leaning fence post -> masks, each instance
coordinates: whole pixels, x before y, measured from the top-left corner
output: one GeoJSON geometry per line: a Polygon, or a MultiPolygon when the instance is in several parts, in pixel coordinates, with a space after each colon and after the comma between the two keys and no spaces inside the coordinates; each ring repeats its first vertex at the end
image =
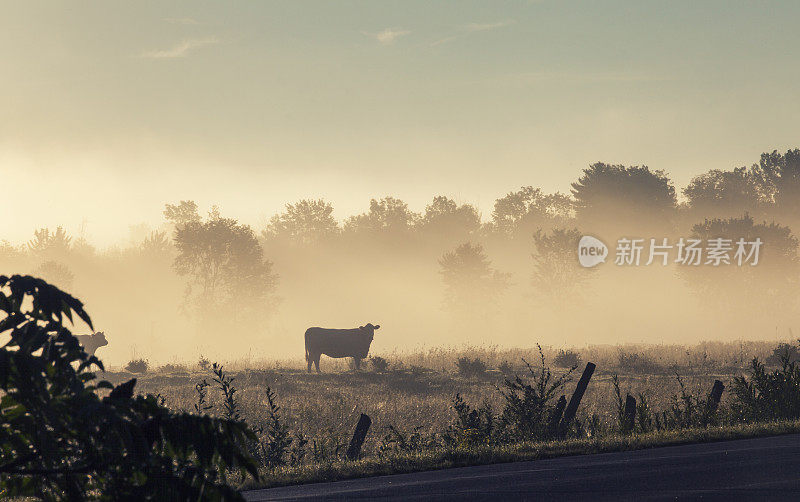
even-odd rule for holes
{"type": "Polygon", "coordinates": [[[369,416],[362,413],[357,424],[352,438],[346,453],[347,458],[351,460],[356,460],[360,456],[361,448],[371,424],[371,420],[369,416]]]}
{"type": "Polygon", "coordinates": [[[627,394],[623,415],[623,427],[625,432],[629,432],[633,430],[634,426],[636,407],[636,401],[634,397],[629,394],[627,394]]]}
{"type": "Polygon", "coordinates": [[[584,371],[567,406],[562,420],[560,426],[559,434],[563,436],[566,434],[571,422],[574,418],[578,407],[588,385],[590,379],[596,367],[594,363],[588,362],[584,371]]]}
{"type": "Polygon", "coordinates": [[[558,430],[558,426],[560,421],[562,417],[563,412],[566,405],[566,399],[563,394],[559,399],[549,421],[548,430],[551,436],[556,434],[558,430]]]}
{"type": "Polygon", "coordinates": [[[725,387],[723,383],[719,380],[715,380],[709,398],[707,402],[707,407],[708,415],[713,414],[716,410],[719,404],[723,392],[725,387]]]}

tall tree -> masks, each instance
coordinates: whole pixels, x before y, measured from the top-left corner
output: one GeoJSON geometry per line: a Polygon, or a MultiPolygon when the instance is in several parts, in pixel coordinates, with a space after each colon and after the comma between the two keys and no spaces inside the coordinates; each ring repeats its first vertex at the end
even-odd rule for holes
{"type": "MultiPolygon", "coordinates": [[[[720,219],[708,219],[692,228],[692,237],[701,240],[704,253],[698,266],[691,262],[681,263],[680,272],[692,288],[708,303],[730,310],[730,304],[753,307],[754,315],[762,315],[766,312],[784,312],[798,307],[796,291],[799,284],[800,264],[798,257],[798,241],[788,227],[774,223],[755,223],[750,215],[738,218],[720,219]],[[756,266],[752,264],[756,256],[744,256],[742,265],[737,264],[736,253],[739,247],[737,243],[742,238],[746,244],[760,239],[761,243],[756,266]],[[723,260],[716,264],[709,264],[708,248],[718,239],[723,239],[724,248],[729,248],[724,254],[728,256],[727,262],[723,260]]],[[[744,251],[749,254],[752,246],[744,246],[744,251]]]]}
{"type": "Polygon", "coordinates": [[[281,239],[300,244],[314,244],[339,232],[339,226],[333,215],[333,205],[321,199],[317,200],[304,199],[292,204],[287,204],[285,212],[272,217],[267,227],[262,233],[265,238],[272,239],[281,239]]]}
{"type": "Polygon", "coordinates": [[[650,229],[669,226],[677,204],[674,186],[665,173],[659,170],[652,171],[646,166],[635,166],[611,165],[603,163],[595,163],[585,170],[577,182],[572,183],[572,194],[575,200],[576,214],[579,224],[584,231],[626,232],[644,227],[650,229]]]}
{"type": "Polygon", "coordinates": [[[419,216],[408,209],[408,205],[400,199],[389,196],[378,200],[371,198],[369,212],[351,217],[345,222],[345,230],[359,232],[382,233],[390,235],[405,235],[413,226],[419,216]]]}
{"type": "Polygon", "coordinates": [[[180,225],[193,222],[198,222],[202,219],[198,212],[197,204],[193,201],[181,201],[177,204],[166,204],[165,209],[163,213],[166,219],[176,225],[180,225]]]}
{"type": "Polygon", "coordinates": [[[711,170],[692,179],[689,185],[683,191],[692,215],[708,218],[737,217],[746,213],[755,214],[761,214],[769,202],[770,194],[765,193],[761,178],[754,168],[739,167],[730,171],[716,170],[711,170]]]}
{"type": "Polygon", "coordinates": [[[492,309],[497,298],[509,285],[510,275],[494,269],[489,259],[481,245],[467,242],[458,246],[455,250],[445,253],[439,261],[442,279],[446,287],[445,307],[452,312],[472,316],[486,313],[492,309]]]}
{"type": "Polygon", "coordinates": [[[566,224],[571,217],[573,209],[572,202],[569,197],[561,193],[545,194],[541,189],[530,186],[523,186],[520,190],[509,193],[495,202],[494,209],[492,213],[492,225],[495,230],[513,238],[530,239],[531,235],[539,228],[549,228],[566,224]]]}
{"type": "Polygon", "coordinates": [[[273,294],[276,288],[277,277],[272,271],[272,263],[264,259],[263,250],[251,228],[232,219],[221,217],[215,208],[205,221],[190,220],[176,227],[174,240],[178,255],[173,263],[177,274],[191,278],[187,294],[202,311],[215,312],[217,308],[235,305],[263,312],[274,303],[273,294]]]}
{"type": "Polygon", "coordinates": [[[800,149],[794,149],[781,154],[776,151],[762,154],[757,170],[762,177],[764,183],[771,192],[777,210],[781,218],[791,224],[800,223],[800,149]]]}
{"type": "Polygon", "coordinates": [[[450,241],[455,239],[462,240],[475,234],[481,228],[480,215],[477,209],[469,204],[458,205],[455,201],[445,196],[436,196],[426,207],[425,214],[417,221],[417,226],[422,233],[429,237],[434,236],[441,240],[450,241]]]}
{"type": "Polygon", "coordinates": [[[593,270],[581,267],[576,258],[576,251],[582,235],[578,229],[561,229],[557,228],[548,233],[538,230],[533,237],[535,250],[533,254],[534,266],[532,277],[532,284],[539,297],[551,303],[558,304],[568,304],[573,302],[580,293],[583,286],[589,278],[593,270]]]}

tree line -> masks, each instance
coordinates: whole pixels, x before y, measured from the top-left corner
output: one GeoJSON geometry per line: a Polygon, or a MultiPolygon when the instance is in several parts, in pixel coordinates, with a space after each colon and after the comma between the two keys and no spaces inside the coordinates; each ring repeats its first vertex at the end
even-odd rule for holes
{"type": "MultiPolygon", "coordinates": [[[[749,280],[767,280],[755,298],[788,299],[796,284],[797,242],[790,229],[800,223],[800,149],[762,154],[757,164],[725,170],[712,170],[697,176],[682,190],[683,198],[679,203],[675,185],[665,172],[647,167],[595,163],[584,169],[568,193],[549,193],[526,185],[499,198],[485,221],[476,206],[442,195],[435,196],[422,212],[413,212],[404,201],[390,196],[370,200],[368,210],[339,222],[333,215],[333,204],[324,200],[306,199],[287,204],[284,211],[271,217],[260,230],[223,215],[216,206],[202,216],[196,203],[188,200],[164,206],[164,224],[131,249],[112,249],[104,253],[106,261],[138,261],[152,273],[175,274],[183,281],[181,309],[205,323],[225,312],[237,321],[264,319],[284,301],[280,286],[285,278],[310,272],[319,260],[357,257],[358,264],[348,269],[350,276],[375,264],[397,267],[407,254],[435,264],[444,291],[440,307],[460,318],[482,316],[496,308],[497,300],[511,284],[530,284],[533,297],[555,302],[579,299],[582,286],[598,275],[578,267],[575,258],[578,238],[585,234],[596,235],[611,244],[620,236],[660,237],[729,235],[733,238],[761,235],[767,241],[765,266],[747,272],[749,280]]],[[[85,239],[73,239],[60,227],[54,231],[39,228],[24,246],[0,243],[0,258],[7,266],[23,262],[33,272],[68,290],[77,282],[73,268],[84,269],[100,255],[85,239]]],[[[730,269],[686,273],[687,281],[700,293],[743,278],[741,273],[733,278],[730,269]]]]}

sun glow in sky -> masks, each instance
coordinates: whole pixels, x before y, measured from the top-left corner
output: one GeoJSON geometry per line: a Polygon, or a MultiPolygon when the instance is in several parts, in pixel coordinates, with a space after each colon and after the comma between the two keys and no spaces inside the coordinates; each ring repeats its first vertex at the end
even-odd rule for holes
{"type": "Polygon", "coordinates": [[[771,1],[576,2],[572,1],[440,2],[290,2],[0,2],[0,181],[2,185],[0,237],[18,243],[29,239],[36,227],[61,225],[101,246],[124,242],[132,224],[160,225],[163,203],[192,198],[205,208],[217,203],[226,214],[258,228],[286,203],[309,197],[330,199],[340,218],[366,210],[370,197],[397,195],[418,211],[438,193],[476,204],[488,216],[494,199],[524,184],[566,192],[585,166],[596,161],[646,165],[667,171],[680,189],[697,173],[754,163],[761,152],[796,147],[800,131],[799,3],[771,1]]]}

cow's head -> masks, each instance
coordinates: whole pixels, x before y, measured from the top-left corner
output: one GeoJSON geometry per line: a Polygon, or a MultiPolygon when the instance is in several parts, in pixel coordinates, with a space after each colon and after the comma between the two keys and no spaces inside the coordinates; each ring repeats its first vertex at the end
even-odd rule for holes
{"type": "Polygon", "coordinates": [[[97,332],[92,335],[92,340],[96,343],[98,347],[100,347],[108,345],[108,342],[104,334],[104,332],[97,332]]]}
{"type": "Polygon", "coordinates": [[[374,331],[380,328],[380,325],[374,325],[371,323],[367,323],[366,325],[358,327],[364,334],[368,335],[368,337],[370,341],[373,339],[374,335],[374,331]]]}

